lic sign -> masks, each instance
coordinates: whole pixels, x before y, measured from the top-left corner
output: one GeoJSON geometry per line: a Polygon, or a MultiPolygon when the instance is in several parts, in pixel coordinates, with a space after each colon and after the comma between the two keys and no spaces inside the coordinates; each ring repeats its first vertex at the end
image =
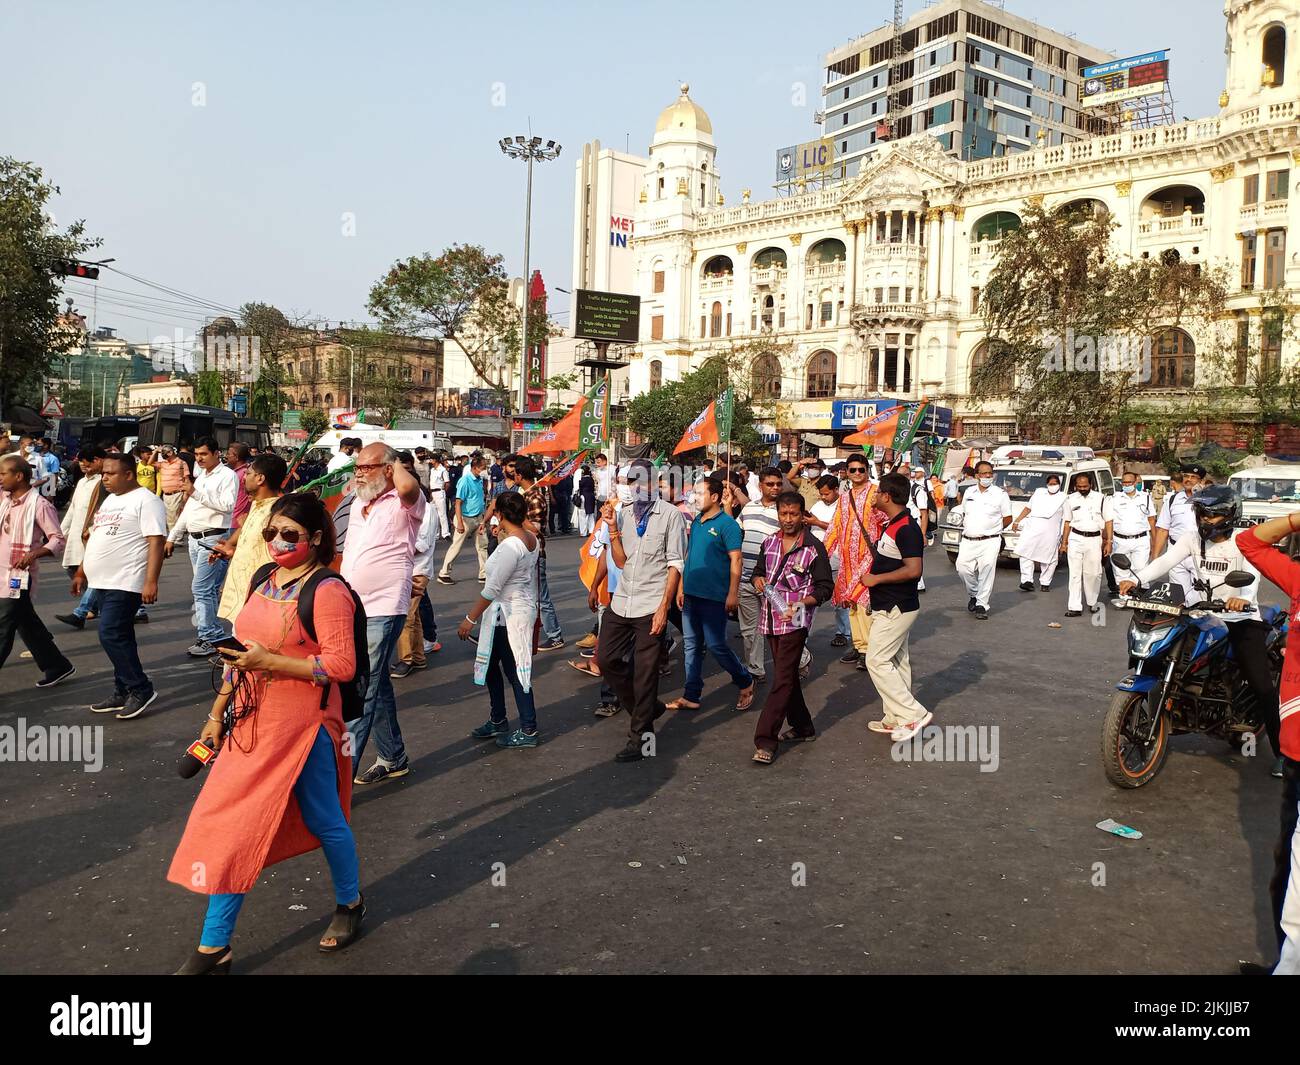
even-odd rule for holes
{"type": "Polygon", "coordinates": [[[634,225],[633,218],[625,216],[610,216],[610,246],[627,248],[628,244],[628,238],[633,232],[634,225]]]}

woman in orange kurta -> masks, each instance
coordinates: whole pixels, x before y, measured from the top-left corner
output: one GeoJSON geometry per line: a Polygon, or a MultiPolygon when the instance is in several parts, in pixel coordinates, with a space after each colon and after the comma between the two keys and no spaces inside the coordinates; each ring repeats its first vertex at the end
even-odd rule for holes
{"type": "Polygon", "coordinates": [[[337,909],[319,945],[322,952],[342,949],[356,937],[364,913],[355,846],[348,822],[352,782],[351,757],[342,751],[343,724],[339,684],[355,675],[354,602],[345,582],[332,575],[315,584],[312,615],[315,640],[302,628],[297,595],[309,577],[334,559],[334,528],[324,505],[312,494],[285,495],[274,504],[263,533],[277,567],[253,592],[235,620],[235,636],[247,651],[222,650],[231,665],[200,738],[220,751],[197,798],[168,874],[168,880],[210,897],[199,948],[179,973],[187,975],[226,974],[230,967],[230,940],[241,904],[264,867],[323,846],[334,882],[337,909]]]}

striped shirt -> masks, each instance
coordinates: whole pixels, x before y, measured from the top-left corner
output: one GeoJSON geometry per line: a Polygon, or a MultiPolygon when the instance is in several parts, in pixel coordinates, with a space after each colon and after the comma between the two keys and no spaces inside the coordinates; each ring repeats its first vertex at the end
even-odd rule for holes
{"type": "Polygon", "coordinates": [[[744,535],[742,546],[743,565],[742,574],[742,583],[747,584],[751,578],[756,562],[762,553],[765,540],[778,531],[779,525],[777,508],[764,506],[760,501],[755,501],[743,506],[739,518],[744,535]]]}

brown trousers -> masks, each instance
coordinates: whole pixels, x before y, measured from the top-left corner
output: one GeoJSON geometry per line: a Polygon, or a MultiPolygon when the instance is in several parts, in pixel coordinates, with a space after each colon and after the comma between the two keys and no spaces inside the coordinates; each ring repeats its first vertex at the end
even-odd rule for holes
{"type": "Polygon", "coordinates": [[[774,662],[772,683],[756,727],[754,743],[757,748],[775,753],[779,747],[778,738],[783,724],[788,720],[790,727],[798,734],[805,736],[815,735],[815,729],[803,695],[799,674],[799,666],[808,633],[808,629],[799,629],[791,633],[765,637],[774,662]]]}
{"type": "Polygon", "coordinates": [[[426,662],[423,644],[423,634],[419,617],[419,606],[428,584],[428,576],[414,575],[412,579],[412,592],[405,625],[399,636],[397,651],[397,661],[405,663],[414,667],[424,666],[426,662]]]}

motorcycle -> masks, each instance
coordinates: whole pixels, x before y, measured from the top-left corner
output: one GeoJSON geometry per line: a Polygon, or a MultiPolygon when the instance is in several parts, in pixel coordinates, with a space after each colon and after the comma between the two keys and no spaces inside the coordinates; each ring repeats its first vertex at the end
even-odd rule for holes
{"type": "MultiPolygon", "coordinates": [[[[1112,599],[1112,607],[1134,611],[1127,635],[1131,673],[1116,685],[1102,727],[1102,761],[1108,781],[1121,788],[1137,788],[1150,782],[1163,768],[1172,734],[1195,732],[1222,738],[1239,751],[1251,736],[1257,741],[1265,727],[1255,697],[1233,659],[1226,622],[1214,614],[1229,614],[1222,599],[1212,599],[1215,589],[1246,587],[1255,578],[1237,569],[1213,584],[1198,580],[1195,585],[1208,599],[1186,606],[1182,585],[1172,582],[1134,590],[1131,595],[1112,599]]],[[[1259,614],[1270,629],[1265,642],[1275,685],[1280,676],[1289,621],[1287,610],[1261,605],[1259,614]]],[[[1116,568],[1130,569],[1128,557],[1118,553],[1111,557],[1116,568]]]]}

